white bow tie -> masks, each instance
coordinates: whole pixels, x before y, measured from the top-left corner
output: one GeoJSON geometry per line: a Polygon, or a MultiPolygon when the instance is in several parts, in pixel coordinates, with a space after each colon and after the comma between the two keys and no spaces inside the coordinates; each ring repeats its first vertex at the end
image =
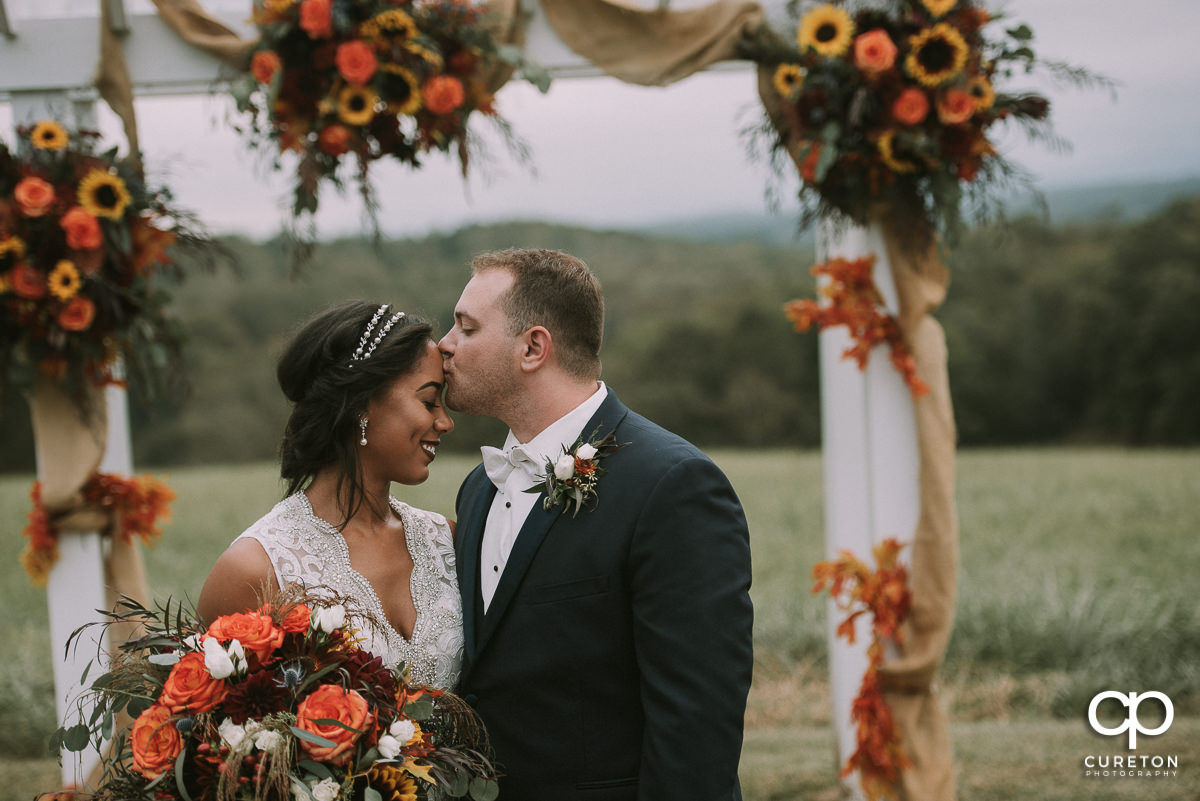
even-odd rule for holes
{"type": "Polygon", "coordinates": [[[519,470],[527,475],[533,481],[538,465],[520,444],[513,446],[511,450],[506,451],[490,446],[482,446],[481,450],[485,471],[492,483],[499,489],[503,489],[504,485],[511,473],[515,470],[519,470]]]}

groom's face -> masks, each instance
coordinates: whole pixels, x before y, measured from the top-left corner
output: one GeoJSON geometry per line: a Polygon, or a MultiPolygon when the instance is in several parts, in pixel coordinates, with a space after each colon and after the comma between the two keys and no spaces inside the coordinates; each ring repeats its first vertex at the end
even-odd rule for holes
{"type": "Polygon", "coordinates": [[[453,328],[437,344],[443,355],[446,385],[446,404],[453,410],[465,413],[503,418],[504,405],[516,398],[520,338],[507,333],[507,317],[498,302],[512,286],[514,279],[511,273],[503,269],[492,269],[477,274],[468,282],[455,308],[453,328]]]}

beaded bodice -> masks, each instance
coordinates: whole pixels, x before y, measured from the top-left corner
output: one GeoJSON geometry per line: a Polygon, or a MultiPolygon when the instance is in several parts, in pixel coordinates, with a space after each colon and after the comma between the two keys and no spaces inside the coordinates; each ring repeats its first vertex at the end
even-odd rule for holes
{"type": "Polygon", "coordinates": [[[326,588],[345,597],[355,599],[360,608],[359,615],[350,610],[351,621],[367,641],[365,647],[393,667],[404,662],[412,682],[453,690],[460,676],[464,647],[461,601],[457,585],[452,534],[443,515],[417,509],[392,498],[390,502],[403,523],[406,541],[413,563],[410,586],[417,617],[410,640],[389,625],[380,600],[369,580],[352,567],[346,541],[332,525],[315,515],[304,493],[296,493],[279,502],[272,510],[238,537],[255,539],[265,549],[281,587],[297,583],[310,588],[326,588]]]}

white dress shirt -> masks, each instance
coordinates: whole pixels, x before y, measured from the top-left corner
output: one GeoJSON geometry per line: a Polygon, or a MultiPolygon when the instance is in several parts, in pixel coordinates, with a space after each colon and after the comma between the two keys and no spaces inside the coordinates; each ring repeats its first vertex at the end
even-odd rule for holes
{"type": "Polygon", "coordinates": [[[599,388],[589,398],[542,431],[527,443],[519,443],[510,429],[502,451],[512,454],[510,459],[517,465],[498,488],[489,510],[482,541],[480,559],[480,587],[485,613],[490,605],[517,536],[528,515],[542,496],[524,491],[538,483],[538,475],[545,476],[547,461],[553,463],[578,437],[607,396],[606,386],[600,381],[599,388]]]}

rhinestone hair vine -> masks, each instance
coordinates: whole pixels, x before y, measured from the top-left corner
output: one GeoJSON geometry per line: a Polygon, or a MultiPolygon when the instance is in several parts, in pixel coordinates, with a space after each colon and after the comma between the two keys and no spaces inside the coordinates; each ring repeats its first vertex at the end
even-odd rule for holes
{"type": "Polygon", "coordinates": [[[373,353],[376,348],[397,322],[406,316],[402,310],[393,314],[374,336],[368,347],[368,340],[375,328],[389,308],[391,304],[382,304],[368,323],[351,358],[348,367],[353,367],[354,363],[367,360],[373,353]]]}

